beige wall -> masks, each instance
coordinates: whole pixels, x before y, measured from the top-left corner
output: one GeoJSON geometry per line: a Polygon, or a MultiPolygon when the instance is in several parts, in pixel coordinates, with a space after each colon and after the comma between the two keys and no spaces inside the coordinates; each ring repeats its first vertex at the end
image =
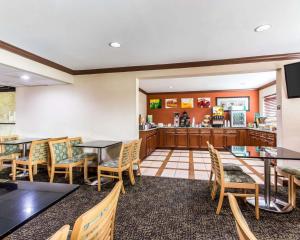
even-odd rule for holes
{"type": "Polygon", "coordinates": [[[277,88],[278,104],[280,108],[277,113],[278,121],[278,145],[293,150],[300,152],[300,116],[299,112],[300,106],[300,98],[290,99],[287,98],[286,86],[285,82],[285,78],[283,69],[277,70],[277,88]]]}
{"type": "Polygon", "coordinates": [[[17,102],[16,107],[17,133],[22,136],[33,137],[75,136],[81,136],[85,139],[105,139],[126,140],[133,139],[138,137],[137,102],[137,80],[128,74],[104,74],[102,75],[97,75],[77,76],[73,85],[68,85],[37,87],[29,87],[17,88],[17,102]]]}

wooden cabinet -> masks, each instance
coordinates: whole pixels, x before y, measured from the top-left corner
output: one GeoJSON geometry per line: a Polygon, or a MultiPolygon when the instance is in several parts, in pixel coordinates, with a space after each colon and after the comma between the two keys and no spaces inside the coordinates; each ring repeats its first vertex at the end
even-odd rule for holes
{"type": "Polygon", "coordinates": [[[222,129],[212,129],[212,143],[215,148],[223,148],[225,143],[224,140],[224,130],[222,129]]]}
{"type": "Polygon", "coordinates": [[[240,145],[237,143],[239,143],[238,134],[238,130],[232,129],[228,129],[224,130],[224,146],[240,145]]]}
{"type": "Polygon", "coordinates": [[[236,145],[242,146],[246,145],[259,146],[276,146],[276,133],[260,131],[250,129],[218,128],[160,128],[146,131],[140,131],[140,138],[142,138],[142,142],[140,154],[141,159],[143,159],[152,153],[157,148],[168,148],[191,149],[207,149],[207,141],[214,145],[214,147],[221,149],[225,146],[236,145]]]}
{"type": "Polygon", "coordinates": [[[188,129],[188,144],[189,148],[196,149],[200,148],[200,136],[199,129],[188,129]]]}
{"type": "Polygon", "coordinates": [[[151,129],[153,130],[144,131],[140,131],[139,137],[143,139],[142,140],[140,154],[140,158],[143,159],[149,155],[157,148],[158,140],[158,130],[156,129],[151,129]]]}
{"type": "Polygon", "coordinates": [[[176,130],[175,128],[175,146],[178,148],[186,148],[190,147],[188,145],[188,132],[186,128],[181,129],[177,128],[176,130]]]}
{"type": "Polygon", "coordinates": [[[176,147],[175,140],[175,129],[166,129],[165,134],[164,143],[164,147],[168,148],[172,148],[176,147]]]}
{"type": "Polygon", "coordinates": [[[200,132],[200,148],[205,148],[206,150],[207,146],[207,141],[211,143],[212,143],[211,130],[212,129],[201,129],[199,130],[200,132]]]}

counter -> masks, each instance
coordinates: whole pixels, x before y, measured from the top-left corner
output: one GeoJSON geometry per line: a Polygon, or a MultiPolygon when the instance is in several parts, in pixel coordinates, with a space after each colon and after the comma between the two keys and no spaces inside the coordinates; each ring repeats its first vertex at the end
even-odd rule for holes
{"type": "Polygon", "coordinates": [[[140,138],[142,138],[141,155],[141,159],[142,159],[149,155],[157,148],[186,149],[207,149],[207,141],[213,144],[215,148],[222,149],[226,146],[234,145],[243,146],[247,145],[254,146],[276,146],[276,133],[272,131],[249,128],[212,128],[214,127],[206,128],[180,127],[160,127],[147,130],[140,130],[140,138]]]}

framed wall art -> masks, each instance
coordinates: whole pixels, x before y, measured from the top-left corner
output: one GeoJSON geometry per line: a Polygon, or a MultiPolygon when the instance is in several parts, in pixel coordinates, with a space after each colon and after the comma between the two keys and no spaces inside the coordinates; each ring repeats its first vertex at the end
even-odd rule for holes
{"type": "Polygon", "coordinates": [[[250,97],[248,96],[244,96],[240,97],[218,97],[216,98],[216,102],[217,106],[222,106],[224,109],[224,111],[235,110],[242,110],[249,111],[250,109],[250,97]]]}

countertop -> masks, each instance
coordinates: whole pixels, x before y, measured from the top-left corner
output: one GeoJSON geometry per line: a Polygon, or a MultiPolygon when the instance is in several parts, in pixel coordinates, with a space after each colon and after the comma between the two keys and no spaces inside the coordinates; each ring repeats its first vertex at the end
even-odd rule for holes
{"type": "Polygon", "coordinates": [[[165,126],[163,127],[159,127],[153,128],[146,130],[138,130],[141,132],[146,132],[161,128],[176,128],[185,129],[183,128],[192,129],[245,129],[259,131],[263,132],[274,133],[276,134],[276,131],[266,130],[261,129],[257,128],[239,127],[224,127],[220,128],[210,127],[201,127],[203,128],[196,127],[198,128],[194,127],[172,127],[174,126],[170,127],[165,126]]]}

